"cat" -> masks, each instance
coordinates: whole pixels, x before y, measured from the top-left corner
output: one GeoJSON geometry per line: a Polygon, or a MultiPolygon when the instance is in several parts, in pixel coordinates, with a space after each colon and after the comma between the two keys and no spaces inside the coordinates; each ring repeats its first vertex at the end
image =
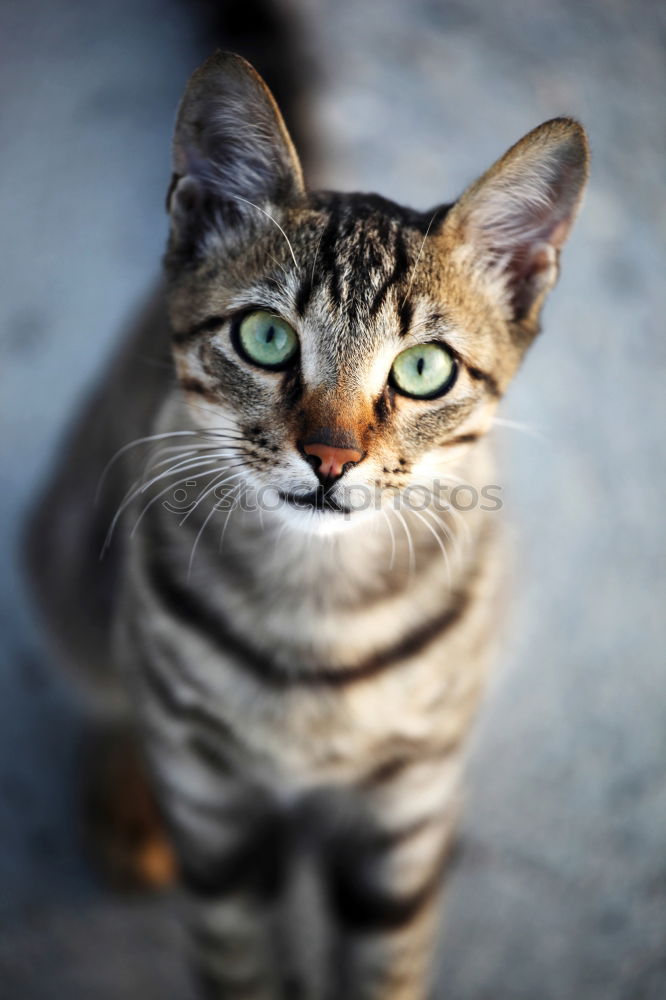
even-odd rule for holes
{"type": "MultiPolygon", "coordinates": [[[[114,725],[115,812],[133,815],[135,843],[121,857],[132,876],[157,885],[177,876],[184,892],[193,961],[204,995],[216,998],[322,997],[349,1000],[418,1000],[430,994],[441,882],[455,829],[463,753],[492,656],[506,581],[494,504],[449,502],[461,483],[479,501],[495,478],[488,432],[499,402],[537,331],[542,304],[558,275],[559,255],[578,209],[589,169],[586,133],[572,118],[552,119],[529,132],[455,202],[420,213],[373,194],[309,191],[280,113],[260,75],[241,57],[217,51],[192,75],[179,108],[175,130],[165,281],[81,422],[68,458],[31,528],[31,562],[35,588],[64,656],[81,669],[114,725]],[[77,513],[94,492],[104,462],[99,506],[85,522],[77,513]],[[132,734],[152,779],[144,786],[132,734]],[[294,919],[294,902],[307,890],[311,898],[294,919]],[[141,357],[161,358],[147,371],[141,357]]],[[[107,840],[117,834],[109,800],[100,804],[107,840]]],[[[101,776],[93,791],[102,801],[109,791],[101,776]]]]}

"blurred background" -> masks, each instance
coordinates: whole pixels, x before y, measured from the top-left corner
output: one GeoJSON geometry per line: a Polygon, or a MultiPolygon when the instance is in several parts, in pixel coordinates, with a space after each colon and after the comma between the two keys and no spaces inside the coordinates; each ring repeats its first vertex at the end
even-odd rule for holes
{"type": "Polygon", "coordinates": [[[271,82],[287,80],[283,98],[298,107],[294,130],[307,139],[310,179],[316,185],[376,191],[419,208],[452,198],[523,132],[561,112],[581,117],[591,136],[594,169],[585,207],[563,258],[563,277],[545,312],[545,332],[533,348],[503,407],[502,416],[525,427],[496,431],[516,576],[507,644],[473,740],[462,839],[447,896],[439,994],[449,1000],[659,1000],[666,998],[666,677],[664,483],[666,259],[664,74],[666,7],[646,0],[508,0],[490,5],[482,0],[303,0],[208,4],[171,0],[5,0],[0,9],[0,358],[2,447],[0,616],[0,994],[9,1000],[189,999],[171,900],[111,896],[82,857],[76,818],[82,712],[50,662],[17,571],[16,545],[22,519],[55,455],[64,430],[157,275],[166,231],[163,201],[169,178],[170,131],[177,101],[191,69],[218,44],[254,54],[271,82]]]}

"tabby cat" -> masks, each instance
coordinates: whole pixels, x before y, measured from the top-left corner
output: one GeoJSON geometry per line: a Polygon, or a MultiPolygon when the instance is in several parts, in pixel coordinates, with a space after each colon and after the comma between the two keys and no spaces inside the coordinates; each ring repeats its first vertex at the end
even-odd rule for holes
{"type": "Polygon", "coordinates": [[[585,133],[571,118],[552,119],[526,135],[454,203],[420,213],[374,195],[307,191],[297,156],[271,93],[251,66],[235,54],[217,53],[193,74],[180,107],[174,137],[166,282],[90,408],[31,534],[35,584],[64,653],[92,678],[122,737],[127,718],[138,733],[169,839],[164,840],[128,748],[115,805],[142,814],[143,834],[125,859],[145,881],[167,880],[174,864],[185,895],[192,956],[205,995],[216,998],[322,997],[349,1000],[419,1000],[430,993],[440,883],[455,824],[461,761],[497,628],[503,570],[492,503],[481,502],[494,476],[486,435],[499,402],[533,337],[585,184],[588,158],[585,133]],[[100,455],[107,464],[95,513],[80,519],[99,473],[100,455]],[[171,336],[171,359],[148,367],[171,336]],[[444,502],[461,483],[468,489],[464,503],[444,502]]]}

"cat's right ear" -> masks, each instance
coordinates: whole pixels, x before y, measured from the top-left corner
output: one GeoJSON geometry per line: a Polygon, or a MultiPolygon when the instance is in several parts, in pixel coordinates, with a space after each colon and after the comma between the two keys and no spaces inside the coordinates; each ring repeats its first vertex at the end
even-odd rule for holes
{"type": "Polygon", "coordinates": [[[269,205],[278,206],[296,200],[304,191],[302,170],[292,142],[274,98],[260,76],[246,60],[232,53],[216,52],[197,69],[190,79],[178,110],[173,143],[173,177],[166,205],[172,217],[175,236],[193,233],[199,228],[221,221],[227,225],[269,205]]]}
{"type": "Polygon", "coordinates": [[[586,134],[578,122],[567,117],[544,122],[521,139],[477,181],[469,187],[447,215],[443,230],[451,235],[469,262],[474,263],[477,276],[486,282],[495,300],[503,303],[508,319],[525,323],[533,329],[545,296],[557,279],[560,251],[572,227],[587,180],[589,155],[586,134]]]}

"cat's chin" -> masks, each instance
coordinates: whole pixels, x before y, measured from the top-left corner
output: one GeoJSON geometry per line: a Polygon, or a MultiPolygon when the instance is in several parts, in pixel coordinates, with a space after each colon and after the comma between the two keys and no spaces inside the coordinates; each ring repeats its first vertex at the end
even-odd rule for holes
{"type": "Polygon", "coordinates": [[[279,491],[278,495],[281,502],[279,509],[279,517],[293,532],[323,537],[337,535],[350,531],[367,522],[370,512],[366,510],[355,510],[340,503],[335,498],[321,490],[314,490],[310,492],[291,493],[279,491]]]}
{"type": "Polygon", "coordinates": [[[351,511],[343,513],[330,510],[325,510],[314,508],[309,509],[297,508],[286,504],[281,512],[281,516],[289,529],[295,533],[310,536],[327,537],[338,536],[352,531],[367,521],[368,516],[366,512],[351,511]]]}

